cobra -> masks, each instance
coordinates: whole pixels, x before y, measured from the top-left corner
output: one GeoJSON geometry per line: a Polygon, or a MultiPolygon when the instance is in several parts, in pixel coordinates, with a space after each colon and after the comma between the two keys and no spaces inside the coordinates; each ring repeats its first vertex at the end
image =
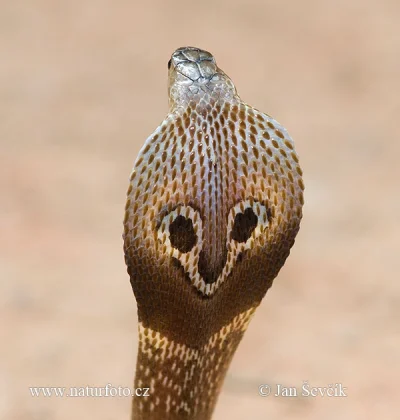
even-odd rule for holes
{"type": "Polygon", "coordinates": [[[302,215],[303,189],[302,173],[292,139],[284,127],[271,117],[255,109],[241,100],[232,81],[217,65],[215,59],[209,52],[193,47],[176,49],[169,62],[169,112],[157,129],[148,137],[137,158],[130,178],[124,222],[124,252],[133,291],[137,301],[139,325],[139,344],[135,380],[135,388],[149,388],[149,398],[133,397],[132,418],[138,420],[178,419],[207,420],[211,418],[227,369],[252,316],[287,258],[296,236],[302,215]]]}

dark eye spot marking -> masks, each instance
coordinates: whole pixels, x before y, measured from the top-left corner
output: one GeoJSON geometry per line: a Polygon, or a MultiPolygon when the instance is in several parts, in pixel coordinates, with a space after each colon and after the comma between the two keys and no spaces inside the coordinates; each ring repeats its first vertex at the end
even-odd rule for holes
{"type": "Polygon", "coordinates": [[[194,230],[192,220],[181,215],[178,215],[175,219],[169,226],[170,240],[172,246],[177,249],[182,253],[186,253],[192,250],[195,245],[197,241],[197,236],[194,230]]]}
{"type": "Polygon", "coordinates": [[[254,212],[251,208],[247,208],[243,213],[239,213],[236,215],[231,233],[231,239],[235,240],[235,241],[243,243],[247,241],[256,227],[258,223],[258,219],[254,212]]]}
{"type": "Polygon", "coordinates": [[[171,58],[168,62],[168,69],[170,69],[171,65],[171,58]]]}

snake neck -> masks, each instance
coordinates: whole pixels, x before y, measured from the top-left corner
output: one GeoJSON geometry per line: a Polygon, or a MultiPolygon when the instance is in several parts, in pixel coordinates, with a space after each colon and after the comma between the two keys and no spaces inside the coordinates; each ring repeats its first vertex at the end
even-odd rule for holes
{"type": "Polygon", "coordinates": [[[237,347],[256,308],[252,308],[235,317],[230,323],[214,334],[203,345],[196,348],[170,340],[158,332],[139,324],[139,345],[134,388],[148,388],[149,397],[133,397],[132,420],[206,420],[210,419],[228,368],[237,347]]]}
{"type": "Polygon", "coordinates": [[[240,105],[242,102],[235,89],[225,84],[219,86],[210,88],[205,85],[201,86],[194,85],[189,87],[174,87],[170,93],[169,111],[172,115],[174,113],[179,115],[188,110],[189,109],[195,110],[199,116],[206,118],[211,113],[213,109],[222,108],[227,103],[235,105],[240,105]]]}

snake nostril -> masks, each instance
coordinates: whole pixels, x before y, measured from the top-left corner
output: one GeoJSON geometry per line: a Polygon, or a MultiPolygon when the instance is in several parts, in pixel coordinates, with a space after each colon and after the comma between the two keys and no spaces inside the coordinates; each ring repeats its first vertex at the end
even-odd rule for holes
{"type": "Polygon", "coordinates": [[[181,215],[178,215],[175,219],[169,226],[170,240],[172,246],[177,249],[181,252],[186,253],[192,250],[195,245],[197,241],[197,236],[194,230],[192,220],[181,215]]]}
{"type": "Polygon", "coordinates": [[[168,69],[170,69],[172,62],[171,58],[168,62],[168,69]]]}

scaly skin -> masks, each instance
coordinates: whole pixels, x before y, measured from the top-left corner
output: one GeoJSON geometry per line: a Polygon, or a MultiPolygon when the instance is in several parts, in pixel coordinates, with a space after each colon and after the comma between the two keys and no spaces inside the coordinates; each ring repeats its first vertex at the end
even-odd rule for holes
{"type": "Polygon", "coordinates": [[[135,383],[135,387],[150,387],[150,397],[133,399],[132,418],[136,420],[210,419],[229,364],[252,315],[283,265],[294,242],[302,216],[303,188],[302,174],[291,137],[277,121],[241,101],[232,80],[218,68],[212,54],[196,48],[184,47],[174,52],[169,63],[169,112],[165,119],[146,141],[135,163],[129,188],[124,223],[124,251],[132,286],[138,305],[139,327],[139,347],[135,383]]]}

